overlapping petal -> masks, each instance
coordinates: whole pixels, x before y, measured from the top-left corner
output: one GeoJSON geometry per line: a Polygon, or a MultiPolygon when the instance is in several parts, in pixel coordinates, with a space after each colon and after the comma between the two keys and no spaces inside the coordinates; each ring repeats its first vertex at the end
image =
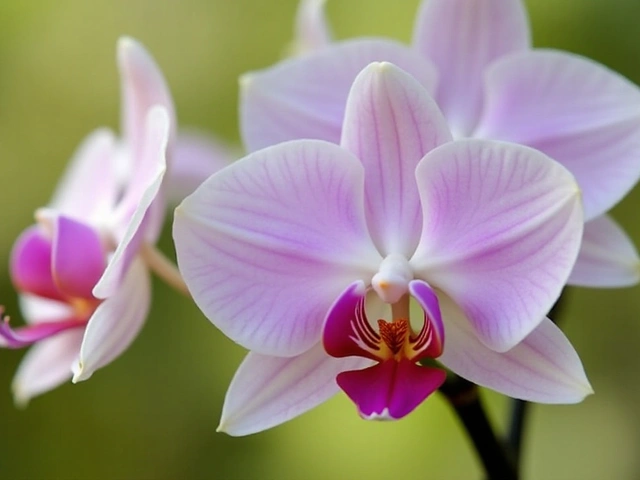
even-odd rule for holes
{"type": "Polygon", "coordinates": [[[526,50],[530,44],[530,34],[525,8],[520,0],[429,0],[423,2],[417,17],[413,41],[414,47],[437,66],[439,80],[436,98],[456,135],[465,136],[470,134],[478,121],[482,107],[483,70],[495,60],[510,53],[526,50]]]}
{"type": "Polygon", "coordinates": [[[475,135],[528,145],[538,149],[560,162],[574,174],[583,192],[586,220],[591,219],[607,211],[623,197],[637,182],[640,175],[640,89],[620,75],[588,59],[564,52],[538,50],[505,57],[490,67],[486,73],[486,94],[484,115],[475,135]]]}
{"type": "Polygon", "coordinates": [[[71,379],[72,375],[71,366],[79,354],[83,330],[72,330],[43,341],[32,347],[23,359],[17,371],[12,384],[12,388],[16,405],[25,406],[31,398],[48,391],[71,379]]]}
{"type": "Polygon", "coordinates": [[[445,318],[447,338],[444,353],[439,359],[443,364],[457,374],[470,381],[497,391],[514,398],[543,403],[577,403],[593,392],[585,374],[584,369],[576,352],[560,329],[548,319],[544,319],[523,341],[507,352],[499,353],[487,348],[478,339],[471,325],[462,312],[450,299],[442,298],[440,304],[445,318]]]}
{"type": "Polygon", "coordinates": [[[155,242],[160,233],[164,211],[164,200],[158,197],[166,169],[166,151],[169,134],[169,116],[163,107],[157,106],[152,108],[147,116],[147,126],[145,143],[144,158],[132,180],[133,184],[129,189],[119,208],[118,216],[126,220],[119,243],[102,276],[92,292],[97,298],[107,298],[119,288],[122,279],[143,241],[155,242]]]}
{"type": "Polygon", "coordinates": [[[429,90],[433,91],[435,76],[433,67],[418,54],[402,44],[387,40],[369,39],[342,42],[301,57],[288,60],[266,70],[245,75],[241,80],[241,98],[240,111],[241,133],[245,148],[250,152],[285,141],[296,139],[319,139],[339,143],[346,101],[351,86],[358,73],[372,61],[388,61],[408,72],[429,90]]]}
{"type": "Polygon", "coordinates": [[[97,282],[103,274],[106,264],[106,258],[100,237],[92,227],[63,215],[58,215],[54,220],[55,224],[52,251],[52,260],[51,265],[54,281],[61,293],[73,298],[93,298],[92,291],[97,282]]]}
{"type": "Polygon", "coordinates": [[[146,148],[144,142],[146,135],[146,118],[149,111],[153,106],[159,105],[165,108],[168,114],[170,126],[170,133],[172,140],[176,130],[176,119],[175,110],[169,88],[160,69],[153,58],[139,42],[129,37],[121,37],[118,42],[117,55],[117,61],[120,71],[122,95],[122,132],[124,143],[132,160],[132,172],[137,171],[137,160],[143,158],[143,152],[146,148]]]}
{"type": "Polygon", "coordinates": [[[300,0],[296,14],[294,26],[294,41],[292,47],[294,54],[301,54],[317,50],[330,44],[333,35],[329,24],[326,17],[324,7],[327,0],[300,0]]]}
{"type": "Polygon", "coordinates": [[[335,378],[339,372],[368,366],[372,361],[360,357],[341,359],[330,357],[326,354],[320,343],[300,355],[286,358],[249,353],[237,371],[228,389],[218,430],[236,436],[252,434],[276,426],[312,409],[330,398],[339,391],[335,378]]]}
{"type": "Polygon", "coordinates": [[[102,302],[89,320],[87,325],[77,361],[73,365],[73,383],[88,379],[98,369],[108,364],[120,355],[133,341],[142,327],[149,311],[151,296],[151,285],[148,271],[142,260],[136,259],[131,265],[120,288],[111,296],[102,302]]]}
{"type": "Polygon", "coordinates": [[[112,132],[107,129],[98,129],[92,133],[81,143],[73,157],[62,179],[59,183],[49,205],[52,209],[79,220],[90,222],[98,219],[113,208],[119,191],[117,183],[116,170],[111,159],[115,153],[115,139],[112,132]]]}
{"type": "Polygon", "coordinates": [[[52,244],[50,239],[39,225],[33,225],[24,231],[15,242],[11,253],[10,268],[12,281],[16,289],[53,300],[62,300],[62,296],[52,276],[52,244]]]}
{"type": "Polygon", "coordinates": [[[521,146],[476,140],[464,140],[440,146],[428,154],[417,167],[416,174],[424,216],[421,241],[411,262],[417,278],[428,280],[431,286],[445,291],[464,309],[481,341],[493,350],[504,351],[513,347],[535,328],[554,303],[566,281],[577,255],[582,234],[583,219],[579,191],[574,179],[567,170],[538,151],[521,146]]]}
{"type": "Polygon", "coordinates": [[[586,223],[580,253],[568,281],[569,285],[603,288],[632,286],[640,282],[640,259],[636,248],[631,240],[621,227],[609,216],[603,215],[586,223]]]}
{"type": "Polygon", "coordinates": [[[368,223],[372,238],[383,254],[399,253],[408,257],[414,251],[419,239],[421,218],[420,202],[415,177],[415,168],[422,157],[437,146],[452,139],[445,120],[438,107],[422,85],[407,73],[388,62],[370,64],[355,79],[347,101],[341,146],[355,154],[363,163],[365,171],[365,205],[368,223]]]}
{"type": "Polygon", "coordinates": [[[292,356],[302,353],[319,341],[323,320],[334,299],[354,280],[371,278],[381,260],[368,234],[364,217],[364,172],[359,160],[336,145],[314,140],[301,140],[276,146],[256,152],[215,174],[175,210],[174,237],[180,270],[198,306],[226,335],[251,350],[268,355],[292,356]]]}
{"type": "Polygon", "coordinates": [[[190,194],[211,175],[241,156],[234,149],[215,137],[201,133],[181,131],[176,142],[173,154],[173,163],[167,173],[166,186],[166,192],[167,202],[171,204],[177,204],[190,194]]]}

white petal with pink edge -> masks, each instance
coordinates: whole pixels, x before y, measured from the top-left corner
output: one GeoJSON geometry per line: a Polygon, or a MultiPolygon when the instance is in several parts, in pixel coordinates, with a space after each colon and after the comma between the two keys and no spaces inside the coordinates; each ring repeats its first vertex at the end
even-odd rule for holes
{"type": "Polygon", "coordinates": [[[301,140],[286,143],[256,152],[215,174],[177,208],[173,229],[179,267],[196,303],[209,319],[228,336],[248,349],[267,355],[292,356],[304,352],[320,340],[322,324],[330,306],[346,286],[356,280],[370,278],[376,271],[381,259],[369,236],[364,217],[363,196],[364,173],[361,162],[337,145],[313,140],[301,140]]]}
{"type": "Polygon", "coordinates": [[[399,253],[408,257],[415,250],[420,236],[421,213],[419,196],[415,178],[415,168],[424,155],[439,145],[452,139],[447,124],[438,107],[425,88],[412,76],[390,63],[376,62],[369,65],[356,77],[348,97],[341,141],[341,146],[356,155],[363,163],[365,170],[365,205],[369,229],[375,243],[383,254],[399,253]]]}
{"type": "Polygon", "coordinates": [[[362,368],[371,364],[370,360],[357,357],[353,358],[338,359],[328,356],[320,343],[301,355],[287,358],[260,355],[252,352],[248,354],[236,373],[227,392],[218,430],[234,436],[248,435],[279,425],[308,411],[329,399],[340,391],[335,379],[340,372],[362,368]]]}
{"type": "Polygon", "coordinates": [[[480,340],[492,350],[505,351],[516,345],[539,324],[560,294],[577,256],[583,229],[583,218],[578,187],[572,175],[562,166],[536,150],[512,144],[475,140],[463,140],[442,145],[426,155],[416,170],[424,217],[421,241],[411,262],[415,275],[451,296],[469,317],[480,340]]]}

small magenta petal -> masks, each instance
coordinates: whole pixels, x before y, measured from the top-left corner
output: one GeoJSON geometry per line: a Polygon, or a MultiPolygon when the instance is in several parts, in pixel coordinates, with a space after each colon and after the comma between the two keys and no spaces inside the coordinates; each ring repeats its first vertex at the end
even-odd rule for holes
{"type": "Polygon", "coordinates": [[[12,387],[15,403],[19,406],[26,406],[30,399],[55,388],[72,377],[71,366],[79,353],[83,330],[72,330],[58,335],[33,346],[27,353],[20,364],[12,383],[12,387]]]}
{"type": "Polygon", "coordinates": [[[49,206],[52,209],[75,219],[89,222],[93,220],[99,220],[113,208],[118,194],[118,186],[116,180],[116,171],[113,160],[115,153],[115,139],[113,133],[106,129],[99,129],[90,134],[82,143],[74,155],[67,170],[58,185],[49,206]]]}
{"type": "Polygon", "coordinates": [[[190,194],[211,175],[229,164],[241,155],[218,138],[202,133],[180,131],[175,145],[172,164],[167,173],[166,186],[167,201],[171,204],[177,204],[190,194]]]}
{"type": "Polygon", "coordinates": [[[360,414],[363,418],[371,420],[397,420],[409,414],[443,383],[446,378],[446,374],[443,370],[419,366],[413,362],[404,359],[400,361],[389,360],[362,370],[346,371],[339,374],[337,380],[339,385],[357,406],[360,414]]]}
{"type": "Polygon", "coordinates": [[[341,145],[360,159],[365,168],[365,201],[368,225],[373,239],[383,255],[394,253],[410,256],[419,241],[421,213],[418,191],[415,179],[415,168],[424,155],[439,145],[452,139],[447,124],[438,107],[425,88],[410,75],[387,62],[370,64],[356,77],[347,100],[342,136],[341,145]]]}
{"type": "Polygon", "coordinates": [[[100,304],[88,322],[77,361],[73,365],[73,383],[88,379],[95,371],[111,362],[121,354],[133,341],[141,329],[147,316],[150,305],[151,295],[151,287],[149,275],[146,267],[141,260],[137,259],[131,264],[120,288],[112,295],[100,304]]]}
{"type": "Polygon", "coordinates": [[[484,69],[501,56],[528,49],[530,42],[530,34],[525,8],[520,0],[428,0],[423,2],[417,17],[413,40],[413,45],[437,67],[439,81],[436,98],[455,134],[463,136],[470,134],[479,118],[482,106],[482,93],[484,69]]]}
{"type": "Polygon", "coordinates": [[[297,58],[290,59],[263,71],[248,74],[241,78],[241,99],[240,110],[241,132],[245,148],[250,152],[286,141],[297,139],[320,139],[339,144],[347,97],[353,81],[361,70],[373,61],[389,61],[412,75],[429,90],[433,89],[435,78],[433,67],[416,52],[402,44],[386,40],[370,39],[343,42],[297,58]]]}
{"type": "Polygon", "coordinates": [[[35,225],[25,230],[16,240],[11,253],[10,268],[12,280],[16,289],[28,293],[54,300],[64,300],[54,281],[52,274],[52,246],[51,239],[47,237],[40,226],[35,225]]]}
{"type": "Polygon", "coordinates": [[[607,211],[615,204],[637,183],[640,176],[640,89],[622,76],[595,62],[566,52],[540,50],[509,56],[496,63],[487,71],[484,115],[475,136],[515,142],[536,148],[562,164],[574,174],[583,193],[585,218],[589,220],[607,211]]]}
{"type": "Polygon", "coordinates": [[[20,327],[16,329],[11,328],[8,317],[5,317],[3,321],[0,321],[0,345],[5,348],[16,349],[22,348],[57,335],[63,332],[74,329],[82,328],[86,325],[86,321],[81,319],[71,318],[54,322],[47,322],[20,327]]]}
{"type": "Polygon", "coordinates": [[[155,243],[159,235],[164,216],[164,201],[160,191],[166,169],[166,151],[169,134],[169,118],[164,107],[153,107],[147,117],[146,145],[144,167],[132,177],[131,184],[119,207],[119,216],[122,221],[122,237],[102,276],[93,290],[93,294],[98,298],[107,298],[117,290],[133,259],[138,252],[143,242],[155,243]]]}
{"type": "Polygon", "coordinates": [[[582,401],[587,395],[593,393],[581,362],[576,352],[560,329],[550,319],[544,319],[534,331],[511,350],[501,353],[490,350],[478,340],[469,322],[459,308],[448,299],[441,301],[447,332],[447,341],[443,355],[439,359],[443,364],[457,374],[475,383],[515,398],[542,403],[574,403],[582,401]]]}
{"type": "Polygon", "coordinates": [[[332,37],[332,33],[325,14],[325,6],[326,0],[300,0],[297,11],[294,27],[294,40],[292,48],[294,54],[301,54],[317,50],[330,44],[332,37]]]}
{"type": "Polygon", "coordinates": [[[624,231],[611,217],[604,215],[585,223],[584,235],[579,255],[568,281],[570,285],[601,288],[611,288],[632,286],[640,282],[640,260],[637,250],[632,241],[624,231]]]}
{"type": "Polygon", "coordinates": [[[234,436],[247,435],[271,428],[294,418],[308,411],[329,399],[339,391],[335,378],[339,372],[369,365],[372,361],[361,358],[336,359],[329,356],[324,352],[322,345],[318,344],[308,351],[298,356],[286,358],[249,353],[235,374],[227,393],[218,430],[234,436]]]}
{"type": "Polygon", "coordinates": [[[422,328],[417,337],[418,341],[416,345],[418,355],[409,359],[416,361],[423,358],[436,358],[441,355],[444,347],[445,335],[445,331],[438,299],[435,292],[426,282],[419,280],[415,280],[409,283],[409,290],[411,294],[417,301],[421,307],[424,313],[424,323],[422,328]]]}
{"type": "Polygon", "coordinates": [[[353,281],[370,279],[381,259],[367,232],[363,206],[364,174],[361,163],[353,156],[336,145],[315,140],[302,140],[286,143],[256,152],[213,175],[176,209],[173,231],[179,267],[196,303],[209,319],[228,336],[249,349],[265,355],[292,356],[304,352],[320,341],[323,322],[333,302],[353,281]]]}
{"type": "Polygon", "coordinates": [[[171,136],[175,135],[176,127],[175,109],[169,89],[162,73],[155,61],[142,44],[130,37],[121,37],[118,42],[117,55],[117,62],[120,70],[122,94],[122,130],[124,141],[135,167],[132,171],[137,171],[137,159],[141,157],[145,148],[144,141],[146,134],[146,118],[151,108],[159,104],[166,109],[169,119],[171,136]]]}
{"type": "Polygon", "coordinates": [[[477,140],[463,140],[443,145],[428,154],[419,165],[416,172],[424,214],[422,239],[411,262],[417,278],[427,281],[432,287],[447,293],[465,310],[482,342],[495,351],[505,351],[516,345],[539,324],[558,297],[566,282],[577,256],[582,235],[583,221],[579,190],[574,179],[566,169],[540,152],[518,145],[477,140]]]}
{"type": "Polygon", "coordinates": [[[103,273],[106,265],[106,260],[101,241],[97,233],[92,227],[62,215],[58,215],[54,220],[54,230],[52,254],[52,267],[54,280],[59,290],[68,297],[93,299],[92,290],[103,273]]]}
{"type": "Polygon", "coordinates": [[[378,355],[380,336],[371,326],[366,316],[365,307],[366,288],[364,282],[358,281],[351,285],[343,292],[330,309],[323,330],[323,345],[326,352],[333,357],[361,356],[375,360],[379,359],[378,355]]]}

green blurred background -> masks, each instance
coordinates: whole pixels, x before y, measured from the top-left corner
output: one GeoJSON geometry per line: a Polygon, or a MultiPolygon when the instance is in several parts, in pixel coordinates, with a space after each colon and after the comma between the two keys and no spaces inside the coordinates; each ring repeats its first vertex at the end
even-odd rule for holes
{"type": "MultiPolygon", "coordinates": [[[[478,462],[455,418],[437,394],[405,420],[394,423],[368,423],[359,419],[352,404],[342,396],[279,428],[243,439],[215,433],[226,387],[245,352],[226,339],[187,301],[157,281],[152,313],[142,335],[122,357],[81,385],[67,385],[34,400],[25,411],[14,408],[8,388],[23,351],[0,351],[0,479],[274,479],[387,478],[482,479],[478,462]]],[[[115,62],[115,42],[122,33],[136,37],[149,48],[164,71],[172,89],[182,125],[197,126],[237,143],[237,76],[245,71],[265,67],[279,59],[291,37],[296,0],[1,0],[0,5],[0,155],[2,223],[0,234],[0,265],[6,270],[12,241],[32,220],[33,209],[46,203],[70,155],[84,135],[101,124],[118,128],[119,85],[115,62]]],[[[527,479],[640,479],[640,301],[637,288],[613,291],[571,290],[564,326],[581,355],[596,393],[578,406],[535,406],[530,419],[524,462],[527,479]]],[[[593,57],[640,84],[640,2],[636,0],[533,0],[528,2],[535,45],[563,49],[593,57]]],[[[330,0],[327,7],[337,36],[386,35],[409,41],[418,0],[330,0]]],[[[638,188],[613,212],[639,244],[640,234],[637,209],[640,199],[638,188]]],[[[507,403],[500,395],[485,393],[492,417],[502,428],[507,403]]],[[[1,300],[10,312],[17,312],[15,293],[6,275],[0,279],[1,300]]],[[[172,252],[167,229],[161,247],[172,252]]]]}

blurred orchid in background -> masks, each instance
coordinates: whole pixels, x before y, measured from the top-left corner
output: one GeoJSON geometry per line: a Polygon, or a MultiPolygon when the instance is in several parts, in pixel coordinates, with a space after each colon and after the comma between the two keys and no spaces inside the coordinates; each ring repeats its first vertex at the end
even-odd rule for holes
{"type": "Polygon", "coordinates": [[[145,246],[154,244],[160,233],[165,213],[165,201],[162,187],[175,129],[175,114],[172,100],[164,78],[153,60],[140,44],[129,38],[122,38],[118,45],[118,62],[122,81],[123,99],[122,138],[117,140],[109,130],[101,129],[89,135],[78,150],[48,206],[36,212],[37,224],[27,229],[16,242],[11,257],[11,277],[21,296],[22,312],[29,325],[12,330],[6,320],[0,330],[0,345],[10,348],[19,348],[35,344],[24,359],[16,374],[13,385],[16,402],[25,404],[32,397],[47,391],[72,377],[74,382],[87,379],[99,368],[109,363],[125,350],[140,330],[149,310],[151,296],[149,274],[141,253],[145,246]]]}
{"type": "Polygon", "coordinates": [[[390,63],[372,63],[358,75],[348,96],[340,146],[317,140],[294,141],[259,150],[212,176],[176,209],[174,235],[179,267],[198,307],[228,336],[251,351],[230,385],[219,428],[236,436],[251,433],[277,425],[323,402],[337,391],[335,376],[366,418],[398,418],[410,412],[445,379],[441,370],[416,366],[417,359],[438,357],[442,364],[463,377],[514,397],[549,403],[576,402],[592,391],[577,355],[560,330],[544,317],[561,292],[578,253],[583,223],[578,188],[570,172],[538,151],[517,145],[483,140],[453,140],[445,120],[432,98],[415,78],[390,63]],[[422,307],[421,320],[409,317],[411,297],[422,307]],[[367,319],[372,313],[381,320],[377,329],[367,319]],[[364,302],[376,304],[368,313],[364,302]]]}
{"type": "Polygon", "coordinates": [[[365,38],[332,43],[321,0],[302,0],[298,12],[295,43],[306,53],[262,71],[245,75],[241,83],[241,131],[246,148],[251,151],[291,139],[314,138],[339,143],[347,95],[352,82],[359,71],[372,61],[389,61],[411,73],[431,92],[446,117],[454,138],[472,137],[508,141],[536,148],[564,165],[574,174],[582,190],[586,221],[581,252],[568,284],[595,287],[621,287],[640,282],[640,258],[631,240],[612,218],[604,215],[631,190],[640,177],[640,89],[620,75],[593,61],[567,52],[544,49],[532,49],[526,12],[521,0],[425,0],[418,11],[411,48],[387,39],[365,38]]]}

